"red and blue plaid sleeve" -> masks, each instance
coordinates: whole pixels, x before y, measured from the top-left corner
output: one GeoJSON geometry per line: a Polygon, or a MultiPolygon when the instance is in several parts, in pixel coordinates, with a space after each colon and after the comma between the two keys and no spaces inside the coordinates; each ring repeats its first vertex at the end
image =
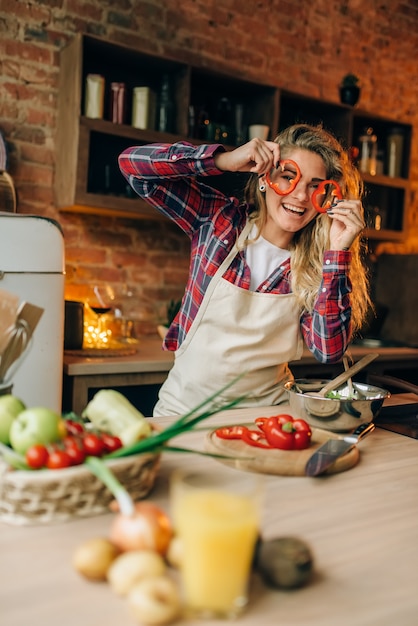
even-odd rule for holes
{"type": "Polygon", "coordinates": [[[338,362],[343,356],[351,337],[351,310],[350,301],[351,285],[348,275],[348,264],[350,257],[350,252],[340,251],[327,251],[324,256],[324,264],[323,277],[313,313],[306,313],[302,315],[301,325],[303,337],[308,348],[319,362],[326,363],[338,362]]]}

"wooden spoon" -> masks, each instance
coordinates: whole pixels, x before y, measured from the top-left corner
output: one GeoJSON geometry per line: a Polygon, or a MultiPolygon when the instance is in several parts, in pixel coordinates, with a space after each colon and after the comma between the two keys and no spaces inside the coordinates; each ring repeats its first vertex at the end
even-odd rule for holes
{"type": "Polygon", "coordinates": [[[325,397],[327,393],[339,387],[348,380],[348,379],[356,374],[379,356],[380,355],[376,353],[372,353],[365,356],[356,363],[341,374],[332,380],[327,383],[321,390],[316,393],[310,393],[309,395],[320,397],[325,397]]]}
{"type": "MultiPolygon", "coordinates": [[[[352,378],[351,377],[347,380],[349,395],[351,399],[354,395],[354,390],[352,378]]],[[[344,356],[343,359],[344,370],[346,371],[349,369],[349,365],[347,356],[344,356]]]]}

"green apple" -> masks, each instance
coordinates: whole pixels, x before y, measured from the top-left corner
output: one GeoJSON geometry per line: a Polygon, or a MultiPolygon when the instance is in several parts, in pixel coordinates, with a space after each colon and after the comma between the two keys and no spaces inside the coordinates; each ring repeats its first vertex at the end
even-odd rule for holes
{"type": "Polygon", "coordinates": [[[20,413],[26,408],[23,402],[18,398],[10,394],[0,396],[0,442],[8,445],[10,442],[9,434],[12,423],[19,413],[20,413]]]}
{"type": "Polygon", "coordinates": [[[60,427],[61,417],[53,411],[43,407],[27,408],[19,414],[12,423],[10,430],[10,442],[13,449],[19,453],[24,455],[29,447],[36,444],[42,444],[47,445],[61,438],[60,431],[60,427]]]}

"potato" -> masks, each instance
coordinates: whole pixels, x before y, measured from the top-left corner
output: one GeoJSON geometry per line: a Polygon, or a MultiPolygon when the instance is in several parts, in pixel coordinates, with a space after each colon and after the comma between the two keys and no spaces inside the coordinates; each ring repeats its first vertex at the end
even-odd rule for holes
{"type": "Polygon", "coordinates": [[[128,595],[128,604],[132,614],[140,624],[145,624],[149,626],[159,626],[170,623],[176,620],[181,611],[181,603],[179,591],[176,584],[167,575],[160,575],[147,578],[135,584],[130,591],[128,595]]]}
{"type": "Polygon", "coordinates": [[[163,575],[166,571],[166,565],[162,556],[157,552],[150,550],[133,550],[120,554],[114,561],[108,571],[107,578],[114,592],[122,596],[127,595],[131,589],[137,582],[150,577],[163,575]]]}
{"type": "Polygon", "coordinates": [[[181,540],[178,536],[174,536],[171,540],[167,551],[166,558],[169,565],[174,568],[178,569],[180,566],[182,558],[182,544],[181,540]]]}
{"type": "Polygon", "coordinates": [[[106,538],[98,537],[86,541],[75,550],[72,561],[74,567],[76,571],[86,578],[90,580],[102,581],[106,580],[108,570],[115,558],[119,555],[120,551],[111,541],[106,538]]]}
{"type": "Polygon", "coordinates": [[[299,587],[307,583],[312,574],[313,566],[313,557],[309,547],[304,541],[295,537],[282,537],[260,542],[258,546],[256,558],[256,567],[260,573],[265,583],[272,587],[281,588],[292,588],[299,587]]]}

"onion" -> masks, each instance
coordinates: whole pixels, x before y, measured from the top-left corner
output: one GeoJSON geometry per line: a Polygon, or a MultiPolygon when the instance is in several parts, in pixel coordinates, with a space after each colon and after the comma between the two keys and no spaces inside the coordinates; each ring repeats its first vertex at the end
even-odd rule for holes
{"type": "Polygon", "coordinates": [[[122,551],[145,549],[153,550],[165,557],[166,553],[173,534],[172,526],[169,518],[161,508],[149,501],[134,502],[129,494],[102,459],[88,456],[84,462],[92,472],[96,476],[104,483],[117,500],[111,508],[120,511],[111,525],[110,534],[110,540],[122,551]]]}
{"type": "Polygon", "coordinates": [[[163,556],[165,556],[173,534],[173,531],[170,519],[162,509],[150,501],[141,501],[134,504],[134,510],[132,514],[127,514],[122,512],[118,513],[111,525],[109,538],[122,551],[145,549],[154,550],[163,556]]]}

